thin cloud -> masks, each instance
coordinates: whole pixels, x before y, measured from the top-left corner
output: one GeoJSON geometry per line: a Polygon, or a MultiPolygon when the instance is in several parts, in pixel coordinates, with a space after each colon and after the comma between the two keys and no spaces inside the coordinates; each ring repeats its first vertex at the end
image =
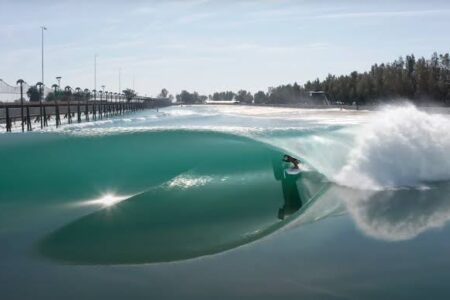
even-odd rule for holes
{"type": "Polygon", "coordinates": [[[408,10],[404,11],[390,11],[368,12],[357,12],[347,13],[327,14],[311,16],[306,18],[313,19],[339,19],[360,18],[368,18],[375,17],[379,18],[388,17],[407,17],[426,16],[445,15],[450,14],[450,10],[408,10]]]}

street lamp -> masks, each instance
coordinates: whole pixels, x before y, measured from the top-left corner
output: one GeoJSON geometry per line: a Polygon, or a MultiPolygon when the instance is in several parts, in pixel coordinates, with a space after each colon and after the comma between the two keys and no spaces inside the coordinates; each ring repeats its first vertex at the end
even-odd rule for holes
{"type": "Polygon", "coordinates": [[[21,103],[21,119],[22,133],[24,130],[24,103],[23,94],[23,86],[24,80],[20,79],[19,79],[16,84],[20,85],[20,89],[21,99],[20,97],[21,103]]]}
{"type": "Polygon", "coordinates": [[[38,88],[39,86],[39,94],[40,110],[40,115],[41,129],[43,129],[43,109],[42,105],[43,89],[43,84],[42,82],[38,82],[36,85],[38,88]]]}
{"type": "Polygon", "coordinates": [[[57,82],[58,80],[58,87],[60,90],[60,83],[62,78],[63,77],[59,76],[57,77],[56,78],[57,82]]]}
{"type": "Polygon", "coordinates": [[[44,26],[41,26],[41,56],[42,78],[42,83],[44,86],[44,31],[48,29],[44,26]]]}
{"type": "Polygon", "coordinates": [[[95,54],[94,57],[94,90],[98,89],[97,88],[97,56],[99,55],[95,54]]]}
{"type": "Polygon", "coordinates": [[[67,96],[67,109],[68,123],[70,124],[72,123],[71,106],[70,100],[71,98],[71,94],[72,88],[70,86],[66,86],[65,89],[65,93],[67,96]]]}

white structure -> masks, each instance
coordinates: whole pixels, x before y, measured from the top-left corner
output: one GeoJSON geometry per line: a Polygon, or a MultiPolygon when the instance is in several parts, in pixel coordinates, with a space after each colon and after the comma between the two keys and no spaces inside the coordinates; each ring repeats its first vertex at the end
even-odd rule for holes
{"type": "Polygon", "coordinates": [[[208,104],[238,104],[239,102],[239,101],[232,99],[234,100],[229,101],[223,100],[216,101],[212,100],[206,100],[205,103],[208,104]]]}

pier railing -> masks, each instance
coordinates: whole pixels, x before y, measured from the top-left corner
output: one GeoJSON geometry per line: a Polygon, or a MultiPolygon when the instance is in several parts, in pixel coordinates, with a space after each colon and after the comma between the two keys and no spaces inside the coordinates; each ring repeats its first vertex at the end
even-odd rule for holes
{"type": "Polygon", "coordinates": [[[36,128],[44,129],[42,128],[49,126],[49,121],[57,127],[63,124],[80,123],[84,121],[93,121],[115,116],[122,115],[126,113],[151,108],[155,108],[170,105],[168,101],[161,101],[161,99],[143,99],[139,100],[134,100],[127,102],[111,102],[94,100],[78,101],[31,102],[17,103],[6,103],[0,104],[0,124],[3,124],[7,132],[11,132],[15,127],[22,131],[31,131],[36,128]]]}

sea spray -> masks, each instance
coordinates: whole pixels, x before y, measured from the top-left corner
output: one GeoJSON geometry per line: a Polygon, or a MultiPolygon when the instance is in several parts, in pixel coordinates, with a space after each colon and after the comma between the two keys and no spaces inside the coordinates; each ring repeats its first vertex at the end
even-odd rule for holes
{"type": "Polygon", "coordinates": [[[346,164],[334,178],[337,183],[346,186],[359,189],[377,190],[404,187],[421,187],[425,182],[443,181],[450,180],[450,157],[448,152],[450,148],[450,120],[440,115],[433,115],[420,111],[412,105],[406,105],[401,107],[387,107],[374,115],[372,120],[362,127],[355,141],[355,145],[349,154],[346,164]]]}

